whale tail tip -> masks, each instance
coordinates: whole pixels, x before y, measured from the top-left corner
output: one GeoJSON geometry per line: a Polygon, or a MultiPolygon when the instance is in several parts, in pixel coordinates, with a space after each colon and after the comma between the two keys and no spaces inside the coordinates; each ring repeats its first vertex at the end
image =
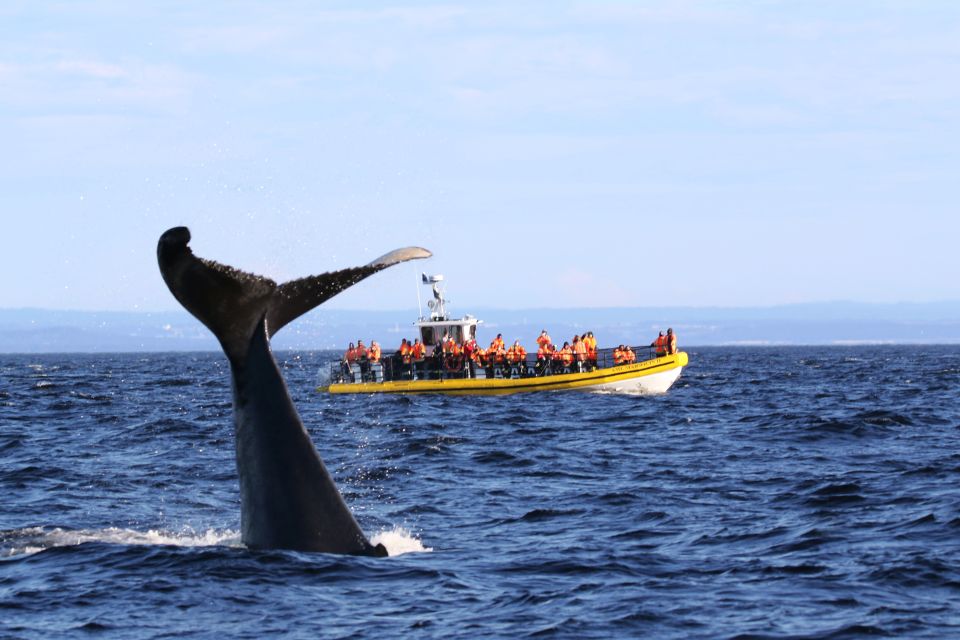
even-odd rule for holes
{"type": "Polygon", "coordinates": [[[245,354],[251,338],[262,321],[270,337],[284,326],[338,293],[377,272],[404,261],[430,257],[430,251],[419,247],[408,247],[390,252],[365,265],[303,278],[278,285],[272,280],[195,256],[188,246],[192,236],[186,226],[170,228],[160,236],[157,249],[158,261],[162,277],[173,295],[186,309],[213,332],[230,358],[241,357],[245,354]]]}

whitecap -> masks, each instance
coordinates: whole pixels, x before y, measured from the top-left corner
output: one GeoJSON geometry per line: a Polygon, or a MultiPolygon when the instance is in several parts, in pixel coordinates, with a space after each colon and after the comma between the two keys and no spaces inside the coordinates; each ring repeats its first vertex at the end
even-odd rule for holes
{"type": "Polygon", "coordinates": [[[239,532],[230,530],[219,530],[209,529],[198,532],[188,527],[178,532],[156,530],[140,531],[113,527],[97,530],[71,530],[59,528],[30,527],[22,529],[0,532],[0,556],[9,557],[32,554],[51,548],[73,546],[89,542],[102,542],[127,545],[161,545],[191,547],[214,546],[242,546],[239,532]]]}
{"type": "Polygon", "coordinates": [[[401,527],[394,527],[392,530],[380,532],[371,537],[372,544],[383,544],[391,557],[410,553],[433,552],[432,548],[424,546],[421,540],[405,529],[401,527]]]}

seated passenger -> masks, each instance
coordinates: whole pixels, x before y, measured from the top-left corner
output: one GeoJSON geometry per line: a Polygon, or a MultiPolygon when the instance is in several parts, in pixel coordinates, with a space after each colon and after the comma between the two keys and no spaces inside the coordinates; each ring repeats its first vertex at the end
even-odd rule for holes
{"type": "Polygon", "coordinates": [[[508,362],[514,365],[522,365],[525,363],[526,355],[526,350],[520,345],[519,340],[515,340],[514,344],[509,349],[506,353],[506,358],[508,362]]]}
{"type": "Polygon", "coordinates": [[[613,352],[613,360],[615,367],[625,363],[624,345],[621,344],[616,347],[613,352]]]}
{"type": "Polygon", "coordinates": [[[624,354],[625,364],[631,364],[636,362],[636,354],[628,344],[624,348],[624,354]]]}

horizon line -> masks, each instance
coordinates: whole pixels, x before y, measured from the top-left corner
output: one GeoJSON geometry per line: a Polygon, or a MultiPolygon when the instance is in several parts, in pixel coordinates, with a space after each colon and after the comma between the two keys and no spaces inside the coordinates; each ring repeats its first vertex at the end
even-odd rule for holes
{"type": "MultiPolygon", "coordinates": [[[[764,304],[730,305],[692,305],[676,304],[617,306],[545,307],[541,306],[523,307],[476,306],[476,310],[503,311],[507,312],[530,311],[552,311],[638,309],[681,309],[704,310],[712,309],[727,310],[750,309],[769,309],[808,306],[829,305],[894,306],[910,306],[960,304],[960,298],[922,301],[907,301],[887,302],[848,300],[844,299],[764,304]]],[[[0,307],[0,312],[27,312],[31,311],[81,313],[134,313],[145,314],[184,313],[190,315],[184,308],[156,309],[100,309],[54,308],[30,306],[0,307]]],[[[316,307],[324,311],[355,312],[409,312],[407,308],[372,309],[361,308],[316,307]]]]}

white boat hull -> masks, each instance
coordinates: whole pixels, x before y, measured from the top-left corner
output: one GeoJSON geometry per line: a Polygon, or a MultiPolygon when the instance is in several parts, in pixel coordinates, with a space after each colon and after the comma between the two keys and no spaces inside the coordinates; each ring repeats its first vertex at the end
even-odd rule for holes
{"type": "Polygon", "coordinates": [[[673,369],[637,378],[622,380],[599,384],[588,387],[582,387],[580,390],[613,393],[622,393],[644,395],[662,394],[667,392],[680,376],[683,367],[678,367],[673,369]]]}

